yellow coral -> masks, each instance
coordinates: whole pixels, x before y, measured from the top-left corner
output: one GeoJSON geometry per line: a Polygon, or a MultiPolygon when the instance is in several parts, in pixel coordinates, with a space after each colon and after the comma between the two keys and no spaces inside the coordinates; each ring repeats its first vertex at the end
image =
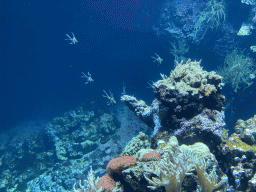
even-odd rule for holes
{"type": "Polygon", "coordinates": [[[227,141],[227,147],[228,145],[229,149],[233,150],[238,149],[236,150],[241,150],[245,152],[250,151],[248,150],[256,151],[256,146],[251,146],[247,144],[240,140],[238,136],[235,134],[233,134],[229,139],[228,143],[227,141]]]}
{"type": "MultiPolygon", "coordinates": [[[[222,83],[222,77],[214,72],[215,71],[210,72],[204,71],[202,67],[200,67],[201,61],[197,62],[193,62],[189,59],[184,65],[182,60],[179,64],[177,61],[177,65],[175,69],[176,70],[171,71],[170,77],[166,78],[166,77],[159,81],[159,83],[165,85],[169,90],[175,89],[179,91],[179,93],[188,94],[190,91],[192,95],[198,94],[200,92],[204,92],[204,96],[209,96],[211,93],[216,92],[218,88],[222,88],[223,84],[222,83]]],[[[161,76],[163,77],[162,73],[161,76]]]]}
{"type": "Polygon", "coordinates": [[[210,160],[201,159],[200,163],[196,164],[196,173],[197,171],[198,180],[200,185],[201,191],[205,192],[209,192],[216,191],[220,189],[224,188],[225,184],[229,183],[228,182],[228,180],[227,176],[225,176],[222,177],[220,182],[218,183],[216,171],[216,167],[213,167],[213,168],[209,174],[207,172],[206,174],[207,164],[208,166],[210,160]]]}

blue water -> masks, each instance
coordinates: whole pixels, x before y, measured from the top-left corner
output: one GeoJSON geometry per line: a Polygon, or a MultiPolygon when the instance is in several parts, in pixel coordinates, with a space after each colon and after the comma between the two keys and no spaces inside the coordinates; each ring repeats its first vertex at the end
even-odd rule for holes
{"type": "MultiPolygon", "coordinates": [[[[114,107],[107,105],[107,99],[103,97],[103,90],[111,91],[120,105],[120,98],[124,82],[127,94],[136,96],[138,99],[142,99],[149,105],[154,98],[153,90],[149,88],[147,82],[160,80],[160,73],[169,74],[174,68],[174,56],[169,53],[170,43],[176,40],[173,36],[165,32],[163,24],[167,20],[162,19],[163,7],[167,1],[146,0],[130,1],[101,0],[89,1],[33,1],[25,0],[16,2],[10,1],[1,1],[0,6],[1,20],[0,35],[0,133],[9,135],[4,138],[11,141],[11,133],[18,134],[25,131],[37,133],[44,129],[47,123],[57,116],[61,116],[67,111],[86,103],[89,110],[92,106],[88,103],[94,102],[96,109],[111,112],[114,107]],[[85,84],[85,79],[81,78],[83,72],[92,74],[94,82],[90,84],[85,84]],[[165,62],[158,66],[151,57],[157,52],[165,62]],[[76,44],[69,44],[66,34],[70,35],[73,33],[78,41],[76,44]],[[41,122],[36,125],[36,121],[41,122]]],[[[203,39],[195,41],[186,37],[190,48],[187,56],[193,60],[203,60],[202,65],[206,71],[216,70],[218,66],[223,64],[226,55],[236,48],[255,60],[256,54],[251,51],[249,47],[256,44],[256,32],[252,29],[252,35],[239,37],[236,35],[243,22],[250,22],[255,25],[251,20],[253,6],[243,4],[238,0],[229,0],[225,2],[226,12],[225,29],[222,25],[216,29],[209,29],[203,39]]],[[[254,115],[256,110],[255,95],[256,85],[255,83],[246,89],[239,89],[236,94],[228,84],[221,91],[226,97],[226,102],[231,104],[225,111],[227,127],[231,132],[238,119],[246,120],[254,115]]],[[[188,0],[185,2],[205,5],[206,0],[188,0]]],[[[176,22],[176,28],[180,26],[176,22]]],[[[179,1],[169,1],[170,3],[179,1]]]]}
{"type": "MultiPolygon", "coordinates": [[[[80,6],[84,1],[56,2],[47,1],[40,3],[28,1],[15,3],[1,2],[2,9],[1,54],[1,124],[4,129],[13,125],[16,121],[29,116],[49,116],[59,113],[85,102],[93,100],[105,107],[105,102],[102,98],[103,89],[110,90],[116,95],[121,95],[123,82],[127,85],[127,93],[138,92],[147,86],[147,81],[157,79],[164,67],[158,69],[149,57],[156,52],[164,52],[169,58],[168,51],[164,46],[165,42],[157,37],[150,27],[153,15],[146,16],[146,24],[140,28],[136,27],[136,22],[144,23],[144,21],[136,21],[136,17],[140,12],[139,6],[133,16],[120,23],[114,23],[113,20],[125,18],[127,15],[115,16],[105,19],[96,11],[80,6]],[[94,84],[84,86],[84,80],[80,78],[83,72],[87,73],[89,71],[95,80],[94,84]],[[66,34],[71,34],[73,31],[79,43],[71,46],[66,40],[66,34]]],[[[145,97],[150,94],[152,90],[146,89],[145,97]]],[[[157,12],[155,6],[152,11],[157,12]]],[[[169,70],[171,66],[164,66],[169,70]]],[[[113,4],[111,9],[115,9],[113,4]]]]}

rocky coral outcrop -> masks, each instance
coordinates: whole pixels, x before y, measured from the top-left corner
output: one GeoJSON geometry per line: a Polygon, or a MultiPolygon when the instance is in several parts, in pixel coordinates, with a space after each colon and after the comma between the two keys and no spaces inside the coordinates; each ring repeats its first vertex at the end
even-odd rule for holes
{"type": "Polygon", "coordinates": [[[145,124],[154,129],[151,145],[154,149],[158,140],[163,137],[170,137],[167,135],[183,135],[177,138],[179,139],[183,137],[185,133],[187,138],[189,137],[195,143],[199,137],[203,138],[209,134],[209,137],[220,143],[221,139],[222,131],[224,124],[224,114],[225,98],[220,91],[223,85],[222,81],[222,77],[213,72],[209,72],[205,71],[200,67],[201,61],[195,62],[188,60],[186,64],[181,63],[177,63],[176,68],[171,72],[169,78],[165,75],[161,74],[162,79],[152,84],[152,88],[154,89],[156,98],[149,107],[143,100],[138,101],[135,97],[126,95],[121,97],[121,101],[127,105],[145,124]],[[197,132],[198,133],[195,138],[191,132],[197,132]]]}
{"type": "MultiPolygon", "coordinates": [[[[125,191],[129,189],[135,191],[142,191],[146,192],[151,190],[160,191],[164,188],[166,192],[178,192],[183,190],[189,188],[193,191],[199,190],[200,191],[226,191],[228,187],[228,177],[222,172],[214,155],[210,151],[208,147],[202,143],[196,143],[193,145],[183,145],[179,146],[176,137],[171,137],[167,143],[159,142],[159,144],[156,151],[147,153],[150,157],[154,156],[158,158],[149,158],[145,161],[144,159],[138,159],[135,164],[135,161],[127,166],[122,166],[122,171],[118,173],[119,176],[114,178],[115,182],[120,182],[123,190],[125,191]],[[158,155],[152,155],[152,153],[156,154],[158,155]]],[[[131,162],[127,156],[125,157],[119,157],[109,162],[116,167],[120,164],[119,162],[131,162]],[[117,163],[113,162],[118,160],[117,163]]],[[[130,155],[131,160],[135,158],[130,155]]],[[[113,173],[109,175],[113,178],[113,173]]],[[[137,152],[141,154],[141,151],[137,152]]],[[[140,155],[135,155],[139,157],[140,155]]]]}
{"type": "Polygon", "coordinates": [[[221,151],[223,155],[222,162],[225,162],[223,168],[228,174],[230,180],[230,184],[233,185],[236,190],[241,191],[253,191],[255,188],[254,180],[254,176],[256,172],[256,148],[254,140],[256,120],[256,116],[255,116],[245,121],[241,120],[237,120],[237,124],[235,127],[235,132],[228,138],[224,140],[220,146],[221,151]]]}

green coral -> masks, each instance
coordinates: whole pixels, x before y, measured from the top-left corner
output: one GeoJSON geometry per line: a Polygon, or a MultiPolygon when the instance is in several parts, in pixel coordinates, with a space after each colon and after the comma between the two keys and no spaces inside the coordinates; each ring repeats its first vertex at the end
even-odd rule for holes
{"type": "Polygon", "coordinates": [[[253,61],[250,57],[246,56],[242,53],[237,53],[239,52],[235,49],[232,53],[228,54],[225,59],[224,66],[218,68],[217,73],[221,75],[223,77],[224,83],[230,84],[234,90],[235,92],[242,87],[247,88],[251,85],[253,84],[252,79],[256,78],[253,74],[254,69],[255,69],[253,61]]]}
{"type": "Polygon", "coordinates": [[[197,34],[200,32],[202,32],[202,37],[201,37],[202,39],[210,27],[212,29],[216,28],[217,29],[225,20],[225,5],[223,1],[224,0],[219,1],[215,0],[210,0],[206,5],[205,9],[197,16],[197,20],[194,27],[194,33],[197,34]]]}
{"type": "Polygon", "coordinates": [[[177,46],[175,40],[172,44],[170,41],[172,48],[171,47],[170,52],[175,58],[175,60],[179,61],[183,60],[183,61],[187,60],[184,56],[188,51],[189,50],[189,46],[187,44],[186,39],[178,39],[177,42],[177,46]]]}

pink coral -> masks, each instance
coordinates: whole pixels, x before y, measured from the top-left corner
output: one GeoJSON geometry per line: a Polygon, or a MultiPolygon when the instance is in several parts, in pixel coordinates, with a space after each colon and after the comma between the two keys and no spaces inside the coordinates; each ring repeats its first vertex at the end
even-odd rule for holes
{"type": "Polygon", "coordinates": [[[113,173],[117,173],[117,174],[121,175],[123,170],[124,170],[130,166],[136,164],[136,158],[133,156],[121,156],[111,160],[108,164],[106,170],[112,175],[113,173]]]}
{"type": "Polygon", "coordinates": [[[144,155],[143,154],[142,160],[147,161],[156,159],[159,160],[161,159],[161,155],[156,151],[152,151],[154,152],[150,152],[144,155]]]}
{"type": "Polygon", "coordinates": [[[111,177],[109,175],[105,175],[101,177],[97,185],[97,189],[98,191],[101,187],[102,189],[102,191],[105,192],[111,192],[115,187],[115,180],[111,177]]]}

